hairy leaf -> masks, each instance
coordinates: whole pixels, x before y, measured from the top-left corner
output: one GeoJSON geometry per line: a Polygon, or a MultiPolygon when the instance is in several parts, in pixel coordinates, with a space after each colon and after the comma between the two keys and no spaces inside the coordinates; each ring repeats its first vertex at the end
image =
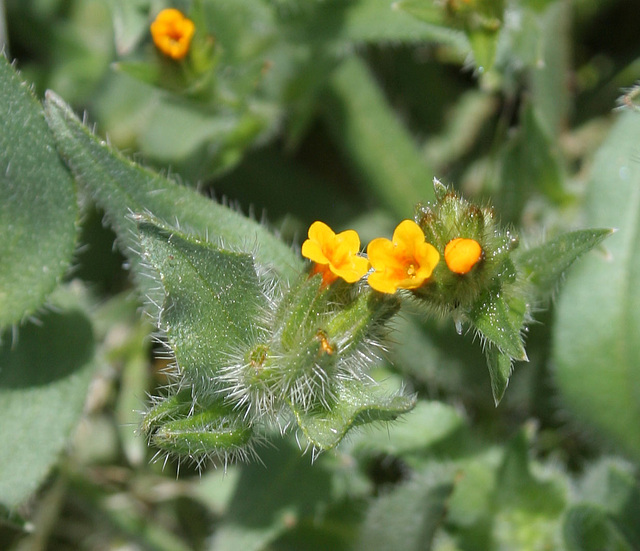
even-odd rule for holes
{"type": "MultiPolygon", "coordinates": [[[[48,122],[54,133],[60,153],[66,160],[78,181],[105,211],[119,239],[121,248],[128,257],[136,274],[143,272],[138,254],[130,250],[136,247],[135,232],[135,223],[128,214],[132,212],[149,212],[167,224],[176,220],[198,236],[223,241],[226,247],[254,252],[257,260],[266,266],[272,266],[276,273],[286,278],[298,274],[302,262],[291,249],[262,225],[240,214],[162,176],[139,166],[125,158],[96,137],[79,121],[67,105],[52,92],[48,92],[45,102],[45,110],[48,122]]],[[[138,282],[145,295],[151,291],[151,284],[142,277],[138,277],[138,282]]]]}
{"type": "Polygon", "coordinates": [[[411,410],[415,404],[414,398],[398,394],[390,396],[382,396],[380,392],[355,380],[343,381],[336,393],[336,398],[330,409],[319,407],[310,411],[305,411],[295,404],[289,404],[292,408],[299,426],[305,436],[313,446],[319,450],[327,450],[336,446],[350,429],[361,424],[377,421],[390,421],[411,410]]]}
{"type": "Polygon", "coordinates": [[[200,241],[169,227],[161,225],[156,220],[142,217],[139,222],[140,242],[143,257],[157,273],[165,295],[159,322],[161,329],[166,333],[181,370],[196,378],[214,376],[234,352],[245,347],[255,335],[255,329],[260,312],[262,297],[251,255],[220,249],[209,243],[200,241]]]}
{"type": "Polygon", "coordinates": [[[524,311],[521,312],[510,304],[500,292],[491,290],[484,294],[473,308],[470,315],[471,321],[474,326],[485,338],[498,347],[501,352],[517,360],[526,361],[527,357],[520,333],[522,329],[524,318],[524,311]]]}
{"type": "Polygon", "coordinates": [[[586,229],[563,234],[536,247],[516,251],[514,260],[518,268],[525,277],[527,282],[533,285],[541,296],[551,293],[556,287],[563,274],[579,257],[593,248],[613,233],[613,230],[605,229],[586,229]]]}
{"type": "Polygon", "coordinates": [[[0,148],[0,231],[3,237],[0,241],[0,327],[16,323],[36,310],[53,290],[70,264],[75,247],[77,210],[75,187],[67,169],[55,150],[55,142],[43,116],[42,109],[29,89],[20,79],[4,57],[0,55],[0,148]]]}

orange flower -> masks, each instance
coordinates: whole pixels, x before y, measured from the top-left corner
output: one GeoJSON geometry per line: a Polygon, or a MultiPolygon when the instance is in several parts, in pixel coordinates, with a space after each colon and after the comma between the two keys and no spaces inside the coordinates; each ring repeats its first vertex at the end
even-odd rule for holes
{"type": "Polygon", "coordinates": [[[182,14],[179,10],[171,8],[162,10],[150,26],[151,35],[156,46],[162,53],[171,58],[177,60],[183,59],[188,53],[191,41],[195,31],[195,26],[193,22],[182,14]]]}
{"type": "Polygon", "coordinates": [[[364,276],[369,268],[369,263],[364,257],[358,256],[360,241],[358,234],[353,230],[347,230],[335,235],[330,227],[319,221],[315,221],[308,230],[308,239],[302,244],[302,255],[315,263],[314,273],[322,273],[324,283],[328,284],[334,281],[339,277],[350,283],[354,283],[364,276]]]}
{"type": "Polygon", "coordinates": [[[404,220],[396,228],[391,241],[385,238],[377,238],[370,242],[367,249],[369,260],[375,271],[367,277],[369,285],[374,289],[380,292],[392,294],[398,289],[415,289],[421,286],[431,275],[433,270],[439,261],[440,255],[433,245],[426,242],[424,233],[420,226],[411,220],[404,220]]]}
{"type": "Polygon", "coordinates": [[[455,238],[447,243],[444,253],[445,261],[448,267],[452,272],[463,275],[469,272],[482,258],[482,249],[478,242],[472,239],[466,238],[455,238]]]}

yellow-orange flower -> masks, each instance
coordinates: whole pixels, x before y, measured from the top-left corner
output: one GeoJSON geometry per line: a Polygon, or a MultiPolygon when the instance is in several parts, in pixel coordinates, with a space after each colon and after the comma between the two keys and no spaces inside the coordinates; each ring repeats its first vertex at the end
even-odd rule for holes
{"type": "Polygon", "coordinates": [[[374,239],[369,244],[367,250],[369,260],[375,271],[367,277],[369,285],[375,290],[385,293],[395,293],[397,289],[415,289],[421,286],[431,275],[441,256],[432,244],[426,242],[424,233],[420,226],[411,220],[404,220],[395,229],[392,240],[381,238],[374,239]]]}
{"type": "Polygon", "coordinates": [[[478,242],[469,238],[455,238],[447,243],[444,253],[445,261],[448,267],[452,272],[463,275],[469,272],[482,258],[482,248],[478,242]]]}
{"type": "Polygon", "coordinates": [[[314,272],[323,274],[323,280],[326,285],[339,277],[350,283],[354,283],[364,276],[370,267],[367,259],[358,255],[360,247],[360,238],[355,230],[348,230],[335,234],[330,227],[319,221],[315,221],[308,230],[308,239],[302,244],[302,255],[315,263],[314,272]]]}
{"type": "Polygon", "coordinates": [[[169,8],[161,11],[151,25],[150,29],[153,40],[156,46],[162,53],[171,58],[177,60],[183,59],[187,55],[195,30],[195,25],[191,20],[186,17],[177,9],[169,8]]]}

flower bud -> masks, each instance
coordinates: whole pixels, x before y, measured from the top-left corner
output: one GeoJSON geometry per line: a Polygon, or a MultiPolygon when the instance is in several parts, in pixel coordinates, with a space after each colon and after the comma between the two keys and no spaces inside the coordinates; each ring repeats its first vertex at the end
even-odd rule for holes
{"type": "Polygon", "coordinates": [[[434,184],[436,202],[417,205],[416,221],[424,232],[426,241],[432,244],[444,259],[434,269],[432,277],[427,284],[416,290],[415,294],[445,314],[455,312],[465,314],[482,294],[492,287],[500,287],[514,277],[513,264],[509,257],[511,251],[517,247],[517,238],[497,224],[493,210],[470,203],[458,194],[448,189],[436,179],[434,184]]]}

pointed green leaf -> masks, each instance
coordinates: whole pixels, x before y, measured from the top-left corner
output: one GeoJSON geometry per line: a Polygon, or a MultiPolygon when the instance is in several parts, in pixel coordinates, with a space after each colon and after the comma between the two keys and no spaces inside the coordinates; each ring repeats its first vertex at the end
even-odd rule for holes
{"type": "Polygon", "coordinates": [[[517,251],[514,255],[514,261],[518,269],[524,276],[527,282],[533,285],[538,293],[544,295],[553,291],[564,273],[580,256],[589,251],[614,232],[609,229],[588,229],[565,233],[538,246],[517,251]]]}
{"type": "MultiPolygon", "coordinates": [[[[171,223],[177,220],[191,231],[201,236],[223,241],[226,246],[241,250],[251,250],[263,265],[272,266],[276,273],[286,278],[294,277],[301,269],[302,261],[292,250],[262,225],[240,214],[162,176],[139,166],[125,158],[96,137],[79,121],[68,106],[52,92],[48,92],[45,103],[46,117],[56,139],[59,151],[70,167],[79,183],[90,193],[105,211],[118,237],[122,250],[128,257],[135,272],[145,272],[140,265],[140,257],[130,249],[135,247],[135,223],[128,214],[132,212],[148,212],[166,223],[171,223]]],[[[146,295],[150,292],[150,284],[143,278],[138,278],[138,283],[146,295]]]]}
{"type": "Polygon", "coordinates": [[[329,409],[319,407],[310,411],[305,411],[298,405],[289,403],[295,415],[299,427],[305,436],[314,447],[320,450],[327,450],[336,446],[351,428],[364,424],[377,421],[391,421],[412,409],[415,404],[415,398],[399,394],[385,395],[373,388],[355,380],[343,381],[336,393],[336,399],[329,409]]]}
{"type": "Polygon", "coordinates": [[[157,272],[165,297],[160,316],[160,328],[166,333],[181,370],[198,377],[213,377],[221,366],[229,362],[229,356],[246,347],[255,336],[262,304],[262,295],[251,255],[224,250],[163,225],[148,217],[139,217],[138,225],[143,259],[157,272]]]}
{"type": "Polygon", "coordinates": [[[503,353],[516,360],[527,361],[527,357],[522,340],[521,334],[524,318],[524,308],[518,309],[508,303],[500,292],[492,290],[483,295],[473,308],[470,314],[470,321],[481,334],[485,338],[496,346],[503,353]]]}
{"type": "Polygon", "coordinates": [[[51,297],[59,311],[41,314],[39,322],[26,324],[19,329],[18,338],[14,341],[10,332],[0,336],[0,388],[0,466],[0,502],[10,508],[18,506],[36,490],[57,460],[82,412],[90,380],[96,366],[94,359],[94,338],[91,324],[74,295],[64,290],[51,297]]]}
{"type": "Polygon", "coordinates": [[[431,545],[438,529],[445,520],[448,502],[454,490],[454,474],[452,469],[437,468],[431,467],[427,472],[405,484],[398,486],[392,491],[379,497],[370,507],[362,527],[360,540],[356,547],[356,551],[419,551],[431,549],[431,545]]]}
{"type": "Polygon", "coordinates": [[[399,0],[393,4],[394,8],[400,10],[404,11],[421,20],[429,24],[443,26],[446,22],[446,13],[443,6],[435,3],[431,0],[399,0]]]}
{"type": "Polygon", "coordinates": [[[20,79],[4,57],[0,54],[0,155],[0,232],[3,237],[0,241],[0,327],[16,323],[36,310],[53,290],[70,264],[75,247],[77,208],[74,184],[66,168],[55,150],[55,142],[43,116],[42,109],[29,89],[20,79]]]}
{"type": "MultiPolygon", "coordinates": [[[[341,49],[355,43],[370,42],[380,43],[385,41],[414,43],[428,41],[437,41],[461,48],[464,53],[469,49],[464,34],[442,25],[443,9],[430,7],[432,0],[423,1],[424,11],[433,15],[427,19],[419,20],[409,10],[404,8],[404,4],[419,4],[414,1],[406,2],[397,2],[374,0],[358,0],[353,2],[291,2],[296,6],[289,9],[289,13],[297,13],[296,22],[299,26],[294,36],[306,41],[310,41],[326,50],[329,44],[334,43],[341,49]]],[[[291,28],[291,20],[286,20],[287,27],[291,28]]]]}
{"type": "Polygon", "coordinates": [[[591,427],[597,436],[615,444],[617,448],[640,459],[640,351],[640,186],[640,164],[638,160],[638,145],[640,141],[640,114],[628,111],[620,116],[595,158],[588,186],[587,205],[587,223],[596,227],[615,227],[619,230],[607,240],[608,256],[592,254],[584,256],[571,270],[560,294],[554,331],[554,355],[555,379],[561,391],[566,406],[586,428],[591,427]]]}
{"type": "Polygon", "coordinates": [[[403,456],[414,453],[419,453],[435,445],[449,437],[465,426],[465,420],[462,414],[453,407],[441,402],[421,400],[417,402],[415,408],[404,417],[402,423],[396,423],[391,431],[383,427],[367,430],[350,437],[351,447],[357,452],[383,453],[388,455],[403,456]]]}
{"type": "Polygon", "coordinates": [[[485,350],[490,377],[492,392],[496,406],[499,404],[506,390],[511,373],[513,360],[510,356],[501,352],[495,346],[490,346],[485,350]]]}

